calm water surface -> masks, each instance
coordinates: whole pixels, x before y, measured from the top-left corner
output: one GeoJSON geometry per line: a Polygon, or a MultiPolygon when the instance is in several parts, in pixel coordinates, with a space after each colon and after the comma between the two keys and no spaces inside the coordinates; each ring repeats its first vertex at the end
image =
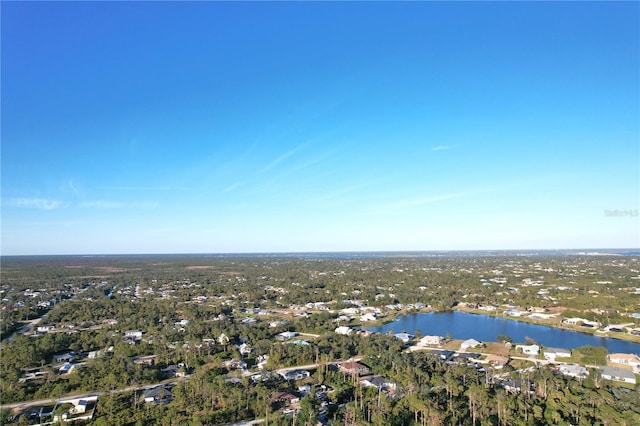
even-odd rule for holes
{"type": "Polygon", "coordinates": [[[495,342],[498,335],[506,335],[511,337],[514,343],[522,343],[528,338],[534,339],[538,344],[548,347],[571,349],[586,345],[606,347],[609,353],[631,353],[640,354],[640,344],[616,339],[601,337],[579,332],[526,323],[504,318],[454,311],[445,313],[424,313],[407,315],[399,317],[397,321],[368,329],[375,332],[386,333],[390,331],[394,333],[406,332],[412,334],[419,330],[424,335],[437,335],[444,336],[448,333],[453,339],[466,339],[473,338],[480,341],[495,342]]]}

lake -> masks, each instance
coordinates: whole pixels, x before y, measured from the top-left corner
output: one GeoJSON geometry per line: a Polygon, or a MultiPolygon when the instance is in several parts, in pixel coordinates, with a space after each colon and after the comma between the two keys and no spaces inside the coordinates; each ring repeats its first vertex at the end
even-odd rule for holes
{"type": "Polygon", "coordinates": [[[391,332],[396,333],[405,332],[413,334],[418,330],[424,335],[435,335],[444,336],[448,333],[452,339],[466,339],[473,338],[480,341],[495,342],[498,335],[510,336],[514,343],[524,343],[529,337],[542,346],[570,349],[588,345],[606,347],[609,353],[631,353],[640,354],[640,344],[617,339],[601,337],[574,331],[527,323],[505,318],[457,311],[441,313],[424,313],[401,316],[396,321],[375,327],[367,327],[371,331],[381,333],[391,332]]]}

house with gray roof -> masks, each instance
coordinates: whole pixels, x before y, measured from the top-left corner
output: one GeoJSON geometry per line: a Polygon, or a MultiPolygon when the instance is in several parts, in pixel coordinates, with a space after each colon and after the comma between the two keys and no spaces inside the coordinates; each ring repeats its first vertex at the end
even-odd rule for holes
{"type": "Polygon", "coordinates": [[[634,384],[636,383],[636,376],[632,371],[617,367],[604,366],[600,368],[601,377],[608,380],[616,381],[634,384]]]}

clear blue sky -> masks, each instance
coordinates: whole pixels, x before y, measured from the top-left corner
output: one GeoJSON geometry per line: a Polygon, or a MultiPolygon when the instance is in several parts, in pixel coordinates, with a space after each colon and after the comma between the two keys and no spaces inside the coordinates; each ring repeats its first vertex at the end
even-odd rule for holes
{"type": "Polygon", "coordinates": [[[639,247],[640,139],[639,2],[444,3],[274,2],[246,3],[216,2],[1,2],[2,142],[2,254],[57,254],[570,248],[639,247]]]}

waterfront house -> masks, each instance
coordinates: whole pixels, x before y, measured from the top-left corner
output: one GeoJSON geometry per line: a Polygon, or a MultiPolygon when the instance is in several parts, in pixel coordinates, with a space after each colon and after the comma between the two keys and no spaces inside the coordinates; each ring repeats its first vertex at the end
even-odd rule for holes
{"type": "Polygon", "coordinates": [[[406,333],[398,333],[394,335],[394,336],[406,344],[407,343],[414,338],[414,336],[410,334],[406,333]]]}
{"type": "Polygon", "coordinates": [[[469,348],[474,348],[480,345],[482,343],[474,339],[467,339],[461,344],[460,349],[461,351],[465,351],[469,348]]]}
{"type": "Polygon", "coordinates": [[[545,359],[546,359],[553,362],[557,358],[570,357],[572,353],[568,350],[560,348],[546,348],[543,352],[545,359]]]}
{"type": "Polygon", "coordinates": [[[376,315],[374,313],[370,312],[365,314],[360,317],[360,320],[364,322],[371,321],[376,321],[377,319],[376,315]]]}
{"type": "Polygon", "coordinates": [[[343,335],[350,335],[353,330],[349,327],[343,326],[340,326],[335,329],[335,333],[343,335]]]}
{"type": "Polygon", "coordinates": [[[631,367],[634,372],[640,374],[640,357],[634,354],[616,353],[612,353],[607,356],[609,362],[614,364],[618,364],[631,367]]]}
{"type": "Polygon", "coordinates": [[[444,339],[440,336],[436,336],[426,335],[428,336],[423,336],[420,340],[418,344],[419,346],[432,345],[439,345],[442,343],[442,339],[444,339]]]}
{"type": "Polygon", "coordinates": [[[521,350],[523,354],[530,355],[538,355],[540,350],[540,346],[534,344],[532,345],[516,345],[516,350],[521,350]]]}

